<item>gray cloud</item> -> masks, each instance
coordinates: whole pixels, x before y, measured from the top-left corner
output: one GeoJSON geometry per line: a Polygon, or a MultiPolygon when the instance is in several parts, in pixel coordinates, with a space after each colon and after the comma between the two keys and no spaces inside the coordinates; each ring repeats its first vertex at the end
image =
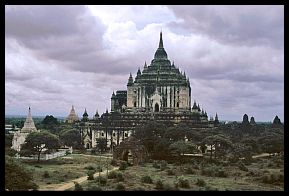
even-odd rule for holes
{"type": "Polygon", "coordinates": [[[224,5],[210,6],[195,5],[193,6],[180,6],[175,5],[168,7],[173,10],[176,16],[184,20],[181,22],[171,22],[172,31],[175,28],[183,28],[191,32],[205,34],[217,40],[225,43],[241,45],[267,45],[279,48],[284,48],[284,6],[278,5],[273,6],[271,5],[258,5],[244,6],[232,5],[222,6],[224,5]]]}

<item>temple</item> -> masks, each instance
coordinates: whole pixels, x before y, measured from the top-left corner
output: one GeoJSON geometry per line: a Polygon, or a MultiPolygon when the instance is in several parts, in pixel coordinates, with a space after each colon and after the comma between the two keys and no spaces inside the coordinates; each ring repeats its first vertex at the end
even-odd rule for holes
{"type": "Polygon", "coordinates": [[[138,69],[134,79],[130,72],[128,79],[126,90],[118,90],[112,93],[111,100],[111,108],[110,112],[107,111],[99,117],[98,113],[89,121],[86,109],[84,113],[83,118],[78,124],[82,134],[84,143],[83,145],[87,148],[95,147],[97,138],[105,138],[107,141],[107,146],[112,149],[131,135],[137,126],[147,123],[149,121],[154,121],[164,123],[168,126],[173,126],[179,123],[184,123],[192,129],[210,129],[216,127],[219,121],[217,115],[215,120],[212,118],[208,120],[207,112],[195,101],[191,107],[191,88],[189,79],[184,72],[182,73],[176,65],[169,60],[163,44],[162,32],[161,31],[158,47],[149,65],[145,62],[142,69],[138,69]]]}
{"type": "Polygon", "coordinates": [[[66,121],[66,122],[71,123],[72,123],[79,120],[78,115],[77,117],[73,104],[70,112],[70,113],[67,118],[66,121]]]}
{"type": "Polygon", "coordinates": [[[37,132],[38,131],[35,126],[34,122],[32,118],[30,106],[29,109],[28,114],[23,127],[20,131],[15,132],[13,138],[12,142],[12,146],[11,148],[17,151],[20,151],[21,147],[22,144],[24,143],[27,136],[29,134],[33,132],[37,132]]]}

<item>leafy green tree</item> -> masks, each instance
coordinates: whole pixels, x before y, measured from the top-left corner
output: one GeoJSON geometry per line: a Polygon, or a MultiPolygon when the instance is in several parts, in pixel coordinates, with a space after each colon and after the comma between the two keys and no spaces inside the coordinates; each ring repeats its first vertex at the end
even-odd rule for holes
{"type": "Polygon", "coordinates": [[[204,144],[205,144],[209,145],[211,150],[210,154],[210,158],[212,161],[212,147],[216,148],[215,149],[215,153],[214,154],[216,159],[218,154],[218,156],[222,156],[225,155],[226,151],[232,149],[233,144],[232,143],[229,138],[223,135],[219,134],[218,135],[214,135],[206,137],[202,142],[204,144]]]}
{"type": "Polygon", "coordinates": [[[63,144],[67,146],[71,146],[75,149],[80,149],[82,147],[81,142],[81,135],[79,131],[75,130],[65,130],[67,131],[62,131],[60,134],[60,139],[63,144]]]}
{"type": "Polygon", "coordinates": [[[169,147],[169,148],[173,154],[176,154],[178,156],[182,156],[186,153],[189,153],[191,149],[196,147],[197,146],[192,143],[188,141],[180,140],[179,141],[172,143],[169,147]]]}
{"type": "Polygon", "coordinates": [[[16,151],[12,149],[11,148],[12,144],[13,136],[12,134],[5,134],[5,155],[14,156],[16,153],[16,151]]]}
{"type": "Polygon", "coordinates": [[[38,163],[40,160],[40,156],[42,152],[44,149],[51,150],[58,149],[60,146],[60,141],[58,137],[58,136],[55,135],[45,131],[41,132],[34,132],[29,134],[26,139],[24,144],[21,147],[21,151],[26,154],[37,154],[38,156],[38,163]]]}
{"type": "Polygon", "coordinates": [[[142,126],[137,127],[135,133],[134,132],[134,137],[138,139],[141,139],[142,143],[146,148],[147,149],[149,154],[150,154],[154,153],[155,149],[155,145],[157,144],[160,139],[160,138],[164,137],[165,132],[166,128],[163,124],[152,121],[142,126]]]}
{"type": "Polygon", "coordinates": [[[181,140],[183,140],[184,139],[186,135],[186,131],[180,127],[172,127],[168,128],[165,132],[165,133],[164,137],[171,141],[175,142],[181,140]]]}
{"type": "Polygon", "coordinates": [[[261,149],[263,152],[272,153],[279,153],[283,151],[284,151],[284,135],[272,132],[265,132],[262,137],[259,138],[257,142],[261,144],[261,149]]]}
{"type": "Polygon", "coordinates": [[[52,133],[54,133],[54,134],[59,132],[59,123],[57,119],[58,118],[56,118],[51,115],[47,115],[42,121],[41,124],[41,128],[45,129],[52,133]]]}
{"type": "Polygon", "coordinates": [[[101,153],[105,152],[107,149],[107,142],[105,138],[97,138],[96,141],[96,148],[100,150],[101,153]]]}
{"type": "Polygon", "coordinates": [[[26,171],[24,167],[17,163],[11,158],[7,156],[5,158],[5,189],[9,190],[10,191],[20,191],[31,190],[35,190],[39,187],[33,182],[33,178],[32,174],[27,171],[26,171]]]}
{"type": "Polygon", "coordinates": [[[170,156],[170,152],[169,147],[171,143],[168,139],[164,138],[160,138],[159,140],[160,141],[156,143],[153,155],[154,158],[161,159],[165,159],[169,157],[170,156]]]}

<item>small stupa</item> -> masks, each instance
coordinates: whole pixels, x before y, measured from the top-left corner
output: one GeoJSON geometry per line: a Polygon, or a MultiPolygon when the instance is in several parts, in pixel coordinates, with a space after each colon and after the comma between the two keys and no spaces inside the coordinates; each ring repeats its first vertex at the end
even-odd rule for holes
{"type": "Polygon", "coordinates": [[[37,131],[37,130],[35,126],[34,122],[32,118],[30,106],[29,109],[28,115],[24,124],[24,126],[21,130],[21,132],[25,133],[27,132],[29,133],[33,131],[37,131]]]}
{"type": "Polygon", "coordinates": [[[69,115],[66,120],[66,122],[71,123],[75,122],[73,121],[78,121],[79,119],[77,115],[76,114],[75,109],[74,111],[74,107],[72,104],[72,108],[69,115]]]}

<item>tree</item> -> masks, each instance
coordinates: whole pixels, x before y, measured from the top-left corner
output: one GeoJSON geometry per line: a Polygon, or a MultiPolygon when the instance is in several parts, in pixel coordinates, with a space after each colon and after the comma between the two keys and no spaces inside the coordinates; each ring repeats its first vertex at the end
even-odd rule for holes
{"type": "Polygon", "coordinates": [[[82,147],[81,142],[81,135],[79,131],[77,130],[67,130],[60,133],[60,139],[63,144],[67,146],[71,146],[76,149],[78,149],[82,147]]]}
{"type": "Polygon", "coordinates": [[[265,132],[262,137],[260,137],[257,142],[261,144],[261,148],[263,152],[272,153],[279,153],[283,151],[284,151],[284,135],[272,132],[265,132]]]}
{"type": "Polygon", "coordinates": [[[196,146],[192,143],[188,141],[180,140],[178,141],[173,143],[169,146],[169,150],[170,149],[172,153],[179,155],[177,156],[182,156],[186,153],[188,153],[191,149],[195,147],[196,146]]]}
{"type": "Polygon", "coordinates": [[[38,163],[40,160],[40,156],[43,150],[45,149],[49,150],[58,149],[60,146],[60,142],[58,136],[55,135],[45,131],[41,132],[34,132],[29,134],[26,139],[24,144],[21,147],[21,151],[25,152],[27,154],[37,154],[38,156],[38,163]]]}
{"type": "Polygon", "coordinates": [[[5,134],[5,155],[13,156],[18,152],[16,151],[12,149],[11,149],[13,137],[13,134],[5,134]]]}
{"type": "Polygon", "coordinates": [[[166,128],[163,124],[152,121],[142,126],[137,127],[134,134],[134,137],[138,139],[141,139],[142,143],[146,148],[147,149],[149,154],[154,153],[155,149],[155,146],[162,137],[164,136],[166,128]]]}
{"type": "Polygon", "coordinates": [[[51,115],[46,115],[46,116],[41,123],[41,124],[43,128],[44,129],[45,129],[53,133],[57,133],[59,130],[59,123],[57,119],[58,118],[56,118],[51,115]]]}
{"type": "Polygon", "coordinates": [[[169,155],[170,157],[170,152],[169,147],[171,143],[168,139],[162,138],[160,138],[158,143],[156,143],[154,151],[153,156],[158,159],[166,159],[169,155]]]}
{"type": "Polygon", "coordinates": [[[34,190],[38,188],[38,186],[34,183],[33,182],[33,178],[32,174],[27,172],[24,167],[17,163],[11,158],[7,156],[5,158],[5,189],[9,190],[10,191],[15,191],[34,190]]]}
{"type": "Polygon", "coordinates": [[[107,149],[107,140],[104,138],[97,138],[96,141],[96,148],[98,148],[101,152],[102,153],[106,151],[107,149]]]}
{"type": "Polygon", "coordinates": [[[216,148],[215,149],[215,159],[217,156],[221,156],[225,154],[227,150],[232,149],[232,143],[229,138],[221,134],[216,135],[210,136],[209,136],[205,138],[204,139],[202,142],[204,144],[210,145],[211,148],[210,159],[212,159],[212,147],[216,148]]]}

